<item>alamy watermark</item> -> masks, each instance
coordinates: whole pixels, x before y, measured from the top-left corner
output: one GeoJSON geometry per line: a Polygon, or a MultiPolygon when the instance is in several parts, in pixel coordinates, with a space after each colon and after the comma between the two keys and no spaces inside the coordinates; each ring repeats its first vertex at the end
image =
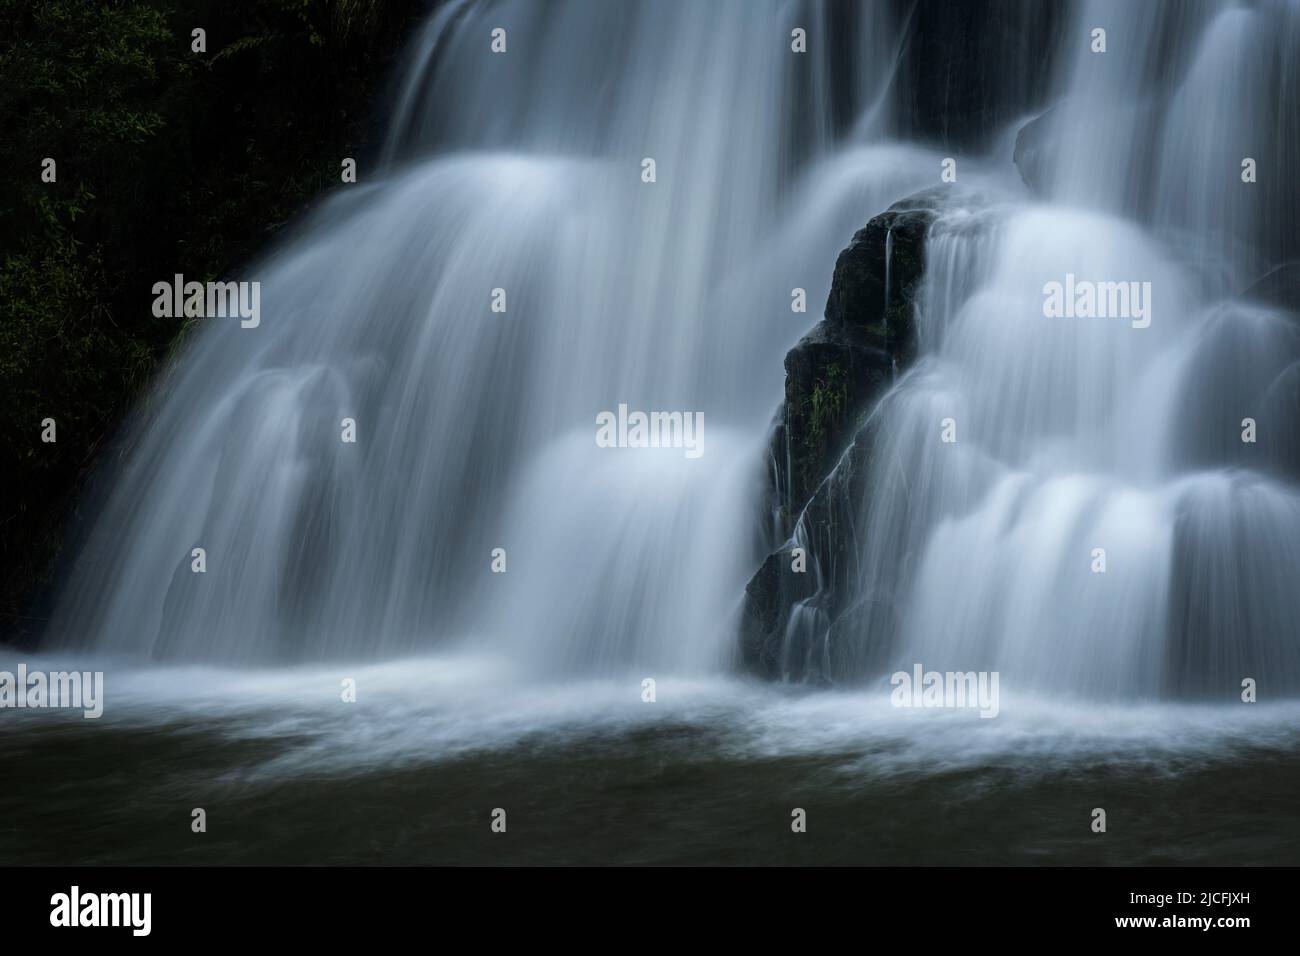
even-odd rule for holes
{"type": "Polygon", "coordinates": [[[51,898],[50,925],[58,928],[99,927],[129,927],[135,937],[151,935],[151,893],[104,893],[82,892],[78,885],[72,885],[68,893],[56,893],[51,898]]]}
{"type": "Polygon", "coordinates": [[[1065,282],[1049,281],[1043,287],[1043,316],[1050,318],[1131,318],[1131,326],[1136,329],[1145,329],[1151,325],[1151,281],[1098,282],[1087,280],[1078,280],[1073,273],[1066,273],[1065,282]]]}
{"type": "Polygon", "coordinates": [[[202,283],[197,281],[186,282],[182,274],[176,274],[172,282],[159,281],[151,288],[154,294],[153,315],[162,318],[240,317],[241,328],[256,328],[260,323],[260,282],[235,281],[202,283]]]}
{"type": "Polygon", "coordinates": [[[96,719],[102,716],[104,704],[104,672],[54,671],[29,671],[26,664],[19,664],[16,672],[0,671],[0,708],[38,709],[57,708],[81,709],[85,719],[96,719]]]}
{"type": "Polygon", "coordinates": [[[617,413],[602,410],[596,417],[596,445],[602,448],[685,448],[685,457],[693,460],[703,455],[704,412],[653,412],[629,411],[627,404],[619,404],[617,413]]]}
{"type": "Polygon", "coordinates": [[[912,672],[898,671],[893,674],[890,681],[894,688],[891,694],[891,702],[895,707],[952,708],[980,708],[980,718],[993,718],[999,714],[999,671],[950,672],[924,671],[922,664],[915,663],[912,672]]]}

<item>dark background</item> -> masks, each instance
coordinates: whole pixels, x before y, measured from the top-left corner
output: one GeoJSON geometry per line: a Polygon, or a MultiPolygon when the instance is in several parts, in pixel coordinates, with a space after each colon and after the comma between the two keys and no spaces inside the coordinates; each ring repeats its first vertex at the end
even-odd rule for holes
{"type": "Polygon", "coordinates": [[[87,473],[133,399],[184,338],[185,320],[153,317],[151,287],[179,272],[198,282],[216,279],[260,248],[313,198],[340,186],[341,160],[358,158],[360,179],[379,135],[376,108],[395,56],[429,3],[416,0],[0,0],[0,427],[0,640],[25,641],[40,631],[54,558],[71,519],[75,519],[87,473]],[[40,422],[47,417],[57,422],[57,443],[42,443],[40,422]],[[41,182],[43,158],[57,161],[57,183],[41,182]],[[191,30],[206,29],[206,53],[191,52],[191,30]]]}

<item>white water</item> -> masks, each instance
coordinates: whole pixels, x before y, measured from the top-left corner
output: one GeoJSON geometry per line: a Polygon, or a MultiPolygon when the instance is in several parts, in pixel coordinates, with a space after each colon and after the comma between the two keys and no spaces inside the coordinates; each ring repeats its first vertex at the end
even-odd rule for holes
{"type": "MultiPolygon", "coordinates": [[[[50,643],[139,659],[230,665],[392,659],[456,645],[548,679],[654,673],[691,675],[704,698],[789,719],[787,746],[854,695],[796,702],[714,678],[730,667],[733,611],[763,552],[759,501],[767,424],[781,392],[781,357],[814,318],[790,313],[790,289],[804,286],[813,311],[825,300],[835,256],[856,228],[896,200],[937,183],[941,152],[885,138],[891,112],[907,102],[889,69],[901,27],[887,11],[857,19],[847,125],[830,115],[832,69],[822,44],[800,59],[788,51],[790,27],[831,22],[820,6],[684,2],[447,4],[419,37],[391,124],[384,165],[338,195],[289,242],[240,278],[262,281],[261,327],[209,323],[143,412],[59,605],[50,643]],[[706,455],[596,448],[594,416],[623,402],[636,409],[704,411],[706,455]],[[487,39],[493,26],[509,29],[510,53],[494,58],[487,39]],[[341,418],[357,419],[358,444],[339,442],[341,418]],[[207,549],[208,572],[191,574],[190,550],[207,549]],[[642,157],[656,158],[658,183],[640,182],[642,157]],[[495,547],[507,549],[508,573],[488,572],[495,547]],[[495,287],[508,290],[508,313],[488,309],[495,287]]],[[[1268,435],[1267,393],[1294,361],[1289,320],[1223,298],[1253,278],[1266,212],[1235,199],[1237,140],[1273,128],[1260,84],[1292,62],[1295,4],[1216,12],[1170,4],[1082,5],[1065,26],[1076,37],[1059,69],[1065,144],[1051,173],[1052,203],[1030,201],[1006,155],[962,159],[961,183],[995,198],[992,205],[950,211],[935,229],[922,305],[923,357],[882,406],[882,445],[862,513],[863,594],[890,593],[890,624],[868,619],[855,637],[867,677],[918,661],[939,670],[1000,669],[1005,687],[1119,702],[1197,692],[1225,697],[1248,674],[1286,692],[1299,689],[1300,499],[1267,460],[1241,470],[1220,430],[1253,413],[1268,435]],[[1149,330],[1120,321],[1043,319],[1041,285],[1068,272],[1095,279],[1152,281],[1156,316],[1149,330]],[[1182,74],[1151,80],[1161,37],[1188,47],[1182,74]],[[1088,26],[1104,17],[1114,46],[1103,62],[1086,51],[1088,26]],[[1187,413],[1207,390],[1227,408],[1226,425],[1187,413]],[[959,444],[938,443],[940,419],[958,419],[959,444]],[[1090,573],[1091,548],[1108,549],[1107,575],[1090,573]],[[1174,603],[1176,566],[1193,596],[1174,603]],[[1252,53],[1248,70],[1225,47],[1252,53]]],[[[499,725],[468,716],[505,707],[507,734],[564,702],[473,680],[444,662],[399,670],[459,702],[469,736],[499,725]]],[[[126,679],[172,703],[163,686],[225,686],[210,670],[166,670],[126,679]]],[[[1144,727],[1139,710],[1079,708],[1123,728],[1144,727]]],[[[608,685],[566,683],[558,693],[608,700],[608,685]]],[[[274,671],[246,680],[279,688],[274,671]]]]}
{"type": "MultiPolygon", "coordinates": [[[[260,669],[224,669],[195,665],[140,668],[133,662],[102,659],[108,705],[99,721],[84,720],[79,712],[16,710],[8,714],[0,734],[48,733],[50,744],[82,734],[101,742],[106,734],[159,733],[201,742],[204,748],[239,744],[246,757],[221,779],[204,781],[204,786],[270,787],[287,778],[357,778],[389,770],[470,760],[487,751],[598,753],[592,745],[634,746],[638,735],[653,734],[660,745],[680,738],[683,759],[722,759],[740,766],[784,758],[816,758],[846,780],[941,775],[955,771],[1012,768],[1029,779],[1095,766],[1098,761],[1133,774],[1161,774],[1192,770],[1207,761],[1239,759],[1242,753],[1287,757],[1300,745],[1300,705],[1290,702],[1243,710],[1230,722],[1216,705],[1103,705],[1081,698],[1005,693],[998,719],[982,720],[974,710],[897,708],[873,689],[820,691],[713,676],[660,674],[657,702],[645,704],[636,681],[589,677],[561,683],[542,681],[507,658],[462,654],[366,663],[260,669]],[[356,704],[339,702],[340,674],[356,679],[356,704]]],[[[84,657],[24,657],[30,668],[49,671],[84,666],[84,657]]],[[[12,670],[16,663],[4,656],[0,666],[12,670]]]]}
{"type": "Polygon", "coordinates": [[[923,357],[878,410],[867,501],[858,504],[859,596],[873,600],[846,647],[831,648],[832,674],[882,675],[918,662],[940,671],[992,670],[1013,686],[1113,701],[1194,696],[1236,701],[1245,677],[1284,695],[1300,692],[1300,502],[1294,466],[1294,369],[1300,346],[1294,315],[1235,298],[1258,274],[1270,242],[1258,195],[1239,179],[1241,157],[1260,151],[1276,136],[1277,73],[1291,70],[1296,48],[1296,4],[1204,9],[1175,5],[1087,4],[1074,21],[1074,57],[1063,68],[1065,98],[1051,122],[1063,145],[1046,174],[1051,202],[952,208],[932,229],[920,311],[923,357]],[[1044,285],[1069,275],[1088,280],[1150,283],[1152,320],[1043,317],[1044,285]],[[1088,50],[1089,26],[1106,25],[1113,46],[1103,57],[1088,50]],[[1190,45],[1185,74],[1167,69],[1179,42],[1190,45]],[[1240,441],[1245,417],[1267,432],[1251,445],[1240,441]],[[941,421],[956,421],[957,444],[940,442],[941,421]],[[1105,549],[1106,570],[1098,574],[1095,549],[1105,549]]]}
{"type": "MultiPolygon", "coordinates": [[[[254,663],[361,654],[380,658],[458,640],[507,650],[556,673],[605,672],[634,665],[718,670],[731,656],[730,616],[756,559],[753,526],[765,426],[781,387],[781,356],[808,323],[789,309],[791,288],[802,285],[816,310],[843,240],[873,211],[929,182],[937,158],[912,147],[880,143],[832,153],[822,121],[798,137],[802,160],[785,155],[804,108],[790,102],[790,73],[815,57],[793,61],[786,38],[797,11],[774,3],[758,18],[749,3],[516,4],[448,4],[418,40],[386,152],[392,163],[334,199],[296,238],[242,278],[263,282],[260,328],[206,327],[142,420],[51,627],[54,641],[167,659],[254,663]],[[705,454],[697,461],[672,452],[597,449],[595,416],[622,403],[634,409],[703,411],[705,454]],[[507,56],[491,55],[487,37],[499,25],[514,39],[507,56]],[[340,420],[357,420],[358,444],[340,443],[340,420]],[[489,574],[493,548],[507,550],[507,574],[489,574]],[[207,549],[207,573],[190,572],[191,548],[207,549]],[[489,311],[492,289],[507,290],[507,314],[489,311]],[[657,160],[658,182],[641,182],[641,159],[657,160]]],[[[880,62],[876,24],[865,23],[860,52],[880,62]]]]}

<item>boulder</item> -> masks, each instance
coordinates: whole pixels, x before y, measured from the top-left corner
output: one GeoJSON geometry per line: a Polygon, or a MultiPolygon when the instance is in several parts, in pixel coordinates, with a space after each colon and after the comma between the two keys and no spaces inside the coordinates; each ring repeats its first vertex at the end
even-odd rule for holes
{"type": "Polygon", "coordinates": [[[910,197],[870,220],[839,255],[823,319],[787,354],[785,398],[775,437],[774,459],[785,473],[781,476],[782,504],[789,519],[797,516],[848,445],[865,414],[915,353],[917,340],[911,303],[924,268],[925,236],[945,189],[938,189],[910,197]]]}
{"type": "Polygon", "coordinates": [[[823,319],[786,355],[785,399],[773,430],[774,498],[780,503],[781,533],[788,539],[768,556],[746,587],[740,622],[740,651],[746,669],[766,677],[827,682],[839,669],[828,640],[842,620],[864,611],[864,607],[844,607],[858,577],[858,544],[853,521],[866,490],[873,427],[867,416],[918,352],[914,304],[924,270],[926,235],[950,189],[944,186],[902,200],[867,222],[838,257],[823,319]],[[795,548],[803,548],[807,571],[794,571],[795,548]]]}

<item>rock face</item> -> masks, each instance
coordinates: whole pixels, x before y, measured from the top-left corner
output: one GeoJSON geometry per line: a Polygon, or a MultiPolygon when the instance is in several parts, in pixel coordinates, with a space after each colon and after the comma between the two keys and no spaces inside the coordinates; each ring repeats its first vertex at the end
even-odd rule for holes
{"type": "Polygon", "coordinates": [[[1053,128],[1058,114],[1055,107],[1027,122],[1019,129],[1014,144],[1013,161],[1023,181],[1037,195],[1046,195],[1048,174],[1057,161],[1058,151],[1053,128]]]}
{"type": "Polygon", "coordinates": [[[864,497],[871,440],[868,414],[917,351],[917,336],[913,304],[924,268],[925,238],[947,189],[941,188],[911,196],[870,220],[838,257],[823,320],[786,355],[785,399],[772,434],[773,483],[771,503],[784,544],[769,555],[747,586],[741,618],[740,653],[747,669],[770,678],[827,680],[840,670],[834,659],[833,636],[851,621],[853,609],[845,606],[857,576],[855,539],[851,532],[858,504],[864,497]],[[794,548],[803,548],[807,570],[795,570],[794,548]]]}
{"type": "Polygon", "coordinates": [[[926,192],[893,205],[858,231],[837,259],[824,319],[787,354],[785,397],[774,450],[780,476],[781,502],[791,519],[796,518],[856,433],[861,416],[915,354],[916,339],[911,302],[923,269],[924,237],[933,218],[937,199],[926,192]]]}
{"type": "MultiPolygon", "coordinates": [[[[1014,142],[1013,161],[1022,180],[1036,196],[1051,198],[1053,193],[1053,179],[1063,157],[1072,146],[1067,133],[1089,107],[1066,100],[1054,104],[1023,124],[1018,130],[1014,142]]],[[[1135,140],[1161,127],[1162,108],[1150,103],[1138,103],[1111,117],[1112,122],[1133,133],[1135,140]]],[[[1148,169],[1143,172],[1148,177],[1158,174],[1156,170],[1148,169]]]]}
{"type": "Polygon", "coordinates": [[[1070,12],[1063,5],[1030,0],[920,0],[901,8],[906,18],[907,32],[899,53],[897,72],[898,87],[908,94],[896,104],[898,133],[903,137],[920,139],[959,151],[984,149],[1000,129],[1018,116],[1043,108],[1050,85],[1052,62],[1070,12]]]}
{"type": "Polygon", "coordinates": [[[1248,287],[1242,294],[1244,298],[1300,314],[1300,261],[1285,263],[1274,268],[1248,287]]]}

